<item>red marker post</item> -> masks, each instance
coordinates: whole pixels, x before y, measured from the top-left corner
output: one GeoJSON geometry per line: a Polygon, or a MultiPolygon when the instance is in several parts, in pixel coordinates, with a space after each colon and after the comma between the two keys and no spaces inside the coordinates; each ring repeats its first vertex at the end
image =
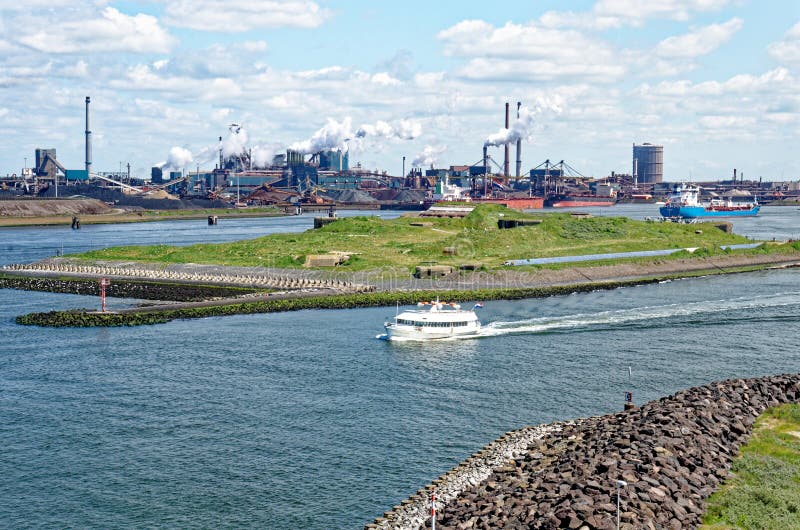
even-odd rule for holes
{"type": "Polygon", "coordinates": [[[101,278],[99,283],[101,291],[101,296],[102,312],[106,312],[106,287],[110,285],[111,281],[107,278],[101,278]]]}

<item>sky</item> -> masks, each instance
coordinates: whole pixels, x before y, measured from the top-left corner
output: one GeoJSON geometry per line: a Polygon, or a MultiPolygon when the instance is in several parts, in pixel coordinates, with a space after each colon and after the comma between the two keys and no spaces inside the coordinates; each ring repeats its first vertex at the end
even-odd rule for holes
{"type": "Polygon", "coordinates": [[[350,164],[400,175],[404,155],[407,168],[477,164],[488,140],[491,157],[502,164],[502,142],[522,138],[523,172],[545,161],[565,161],[586,176],[602,177],[614,172],[630,173],[632,143],[663,144],[665,181],[729,179],[734,167],[748,179],[800,180],[800,0],[663,0],[487,1],[456,0],[381,2],[362,0],[0,0],[0,174],[19,173],[22,166],[32,166],[35,147],[56,148],[58,159],[68,168],[84,168],[84,98],[91,96],[94,171],[116,171],[130,163],[133,176],[148,176],[152,165],[188,170],[213,169],[221,135],[226,153],[251,148],[254,160],[267,160],[290,147],[308,152],[335,145],[350,150],[350,164]],[[512,130],[503,131],[505,102],[512,104],[512,130]],[[516,121],[517,102],[522,102],[521,119],[516,121]]]}

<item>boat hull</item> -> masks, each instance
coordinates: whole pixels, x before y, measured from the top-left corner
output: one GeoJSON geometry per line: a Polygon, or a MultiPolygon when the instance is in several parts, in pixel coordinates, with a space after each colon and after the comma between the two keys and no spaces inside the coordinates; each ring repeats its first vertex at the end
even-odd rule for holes
{"type": "Polygon", "coordinates": [[[521,210],[532,209],[541,209],[544,205],[544,199],[541,197],[531,197],[529,198],[518,198],[496,199],[472,199],[472,202],[476,204],[500,204],[504,205],[508,208],[521,210]]]}
{"type": "Polygon", "coordinates": [[[688,218],[735,217],[752,217],[757,216],[760,209],[760,205],[756,205],[748,208],[724,209],[710,209],[704,206],[664,206],[659,209],[660,213],[663,217],[688,218]]]}
{"type": "Polygon", "coordinates": [[[581,207],[600,206],[613,206],[616,202],[616,197],[610,197],[586,196],[570,195],[554,195],[547,198],[545,202],[545,206],[555,208],[581,207]]]}
{"type": "Polygon", "coordinates": [[[428,328],[424,327],[389,324],[385,326],[386,334],[388,340],[398,339],[405,340],[418,340],[422,341],[461,338],[476,336],[480,329],[480,324],[460,327],[439,328],[428,328]]]}

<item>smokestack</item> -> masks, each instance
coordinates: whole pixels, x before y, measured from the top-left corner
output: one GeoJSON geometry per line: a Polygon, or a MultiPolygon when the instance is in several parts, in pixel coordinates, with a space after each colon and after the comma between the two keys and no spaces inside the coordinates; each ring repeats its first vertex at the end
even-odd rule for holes
{"type": "Polygon", "coordinates": [[[91,174],[91,141],[90,118],[89,108],[90,102],[90,97],[87,96],[85,99],[85,167],[87,174],[91,174]]]}
{"type": "Polygon", "coordinates": [[[483,155],[484,177],[484,196],[488,195],[487,194],[487,182],[489,177],[488,156],[488,146],[484,145],[483,150],[483,155]]]}
{"type": "Polygon", "coordinates": [[[737,183],[736,182],[737,170],[735,167],[733,170],[733,184],[737,183]]]}
{"type": "Polygon", "coordinates": [[[223,168],[223,151],[221,141],[222,143],[222,136],[219,136],[220,147],[219,156],[219,169],[222,170],[223,168]]]}
{"type": "Polygon", "coordinates": [[[406,176],[405,171],[405,164],[406,158],[404,155],[402,158],[402,174],[401,176],[405,179],[406,176]]]}
{"type": "MultiPolygon", "coordinates": [[[[509,167],[510,147],[508,143],[505,143],[505,147],[504,152],[505,152],[504,163],[504,177],[507,179],[509,175],[509,167]]],[[[506,102],[505,107],[505,128],[508,129],[510,124],[509,117],[509,108],[510,106],[508,102],[506,102]]]]}
{"type": "MultiPolygon", "coordinates": [[[[518,138],[516,146],[516,176],[518,179],[521,175],[521,167],[522,163],[521,156],[522,143],[521,138],[518,138]]],[[[517,119],[519,120],[520,116],[520,112],[521,102],[517,102],[517,119]]]]}

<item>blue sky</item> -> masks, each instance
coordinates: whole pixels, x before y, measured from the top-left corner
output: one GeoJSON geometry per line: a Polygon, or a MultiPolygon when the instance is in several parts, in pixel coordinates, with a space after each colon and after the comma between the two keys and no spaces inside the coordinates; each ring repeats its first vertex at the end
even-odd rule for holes
{"type": "MultiPolygon", "coordinates": [[[[386,2],[306,0],[182,0],[116,1],[36,0],[0,3],[0,173],[18,173],[37,147],[54,147],[67,168],[83,167],[83,99],[91,95],[95,170],[114,171],[129,161],[135,175],[148,175],[151,165],[166,162],[176,168],[212,168],[219,135],[225,137],[225,150],[252,149],[262,160],[291,146],[311,151],[325,145],[348,146],[353,163],[399,175],[403,156],[422,165],[472,164],[480,158],[483,142],[503,125],[503,103],[522,101],[526,107],[514,133],[523,138],[523,169],[534,167],[545,159],[565,160],[588,176],[630,171],[632,142],[664,144],[666,180],[727,178],[735,167],[747,177],[781,180],[800,180],[800,158],[796,156],[800,127],[800,1],[776,0],[767,3],[745,0],[623,0],[471,2],[462,0],[386,2]],[[230,137],[228,124],[243,124],[243,133],[230,137]]],[[[489,147],[494,158],[502,160],[502,147],[489,147]]]]}

